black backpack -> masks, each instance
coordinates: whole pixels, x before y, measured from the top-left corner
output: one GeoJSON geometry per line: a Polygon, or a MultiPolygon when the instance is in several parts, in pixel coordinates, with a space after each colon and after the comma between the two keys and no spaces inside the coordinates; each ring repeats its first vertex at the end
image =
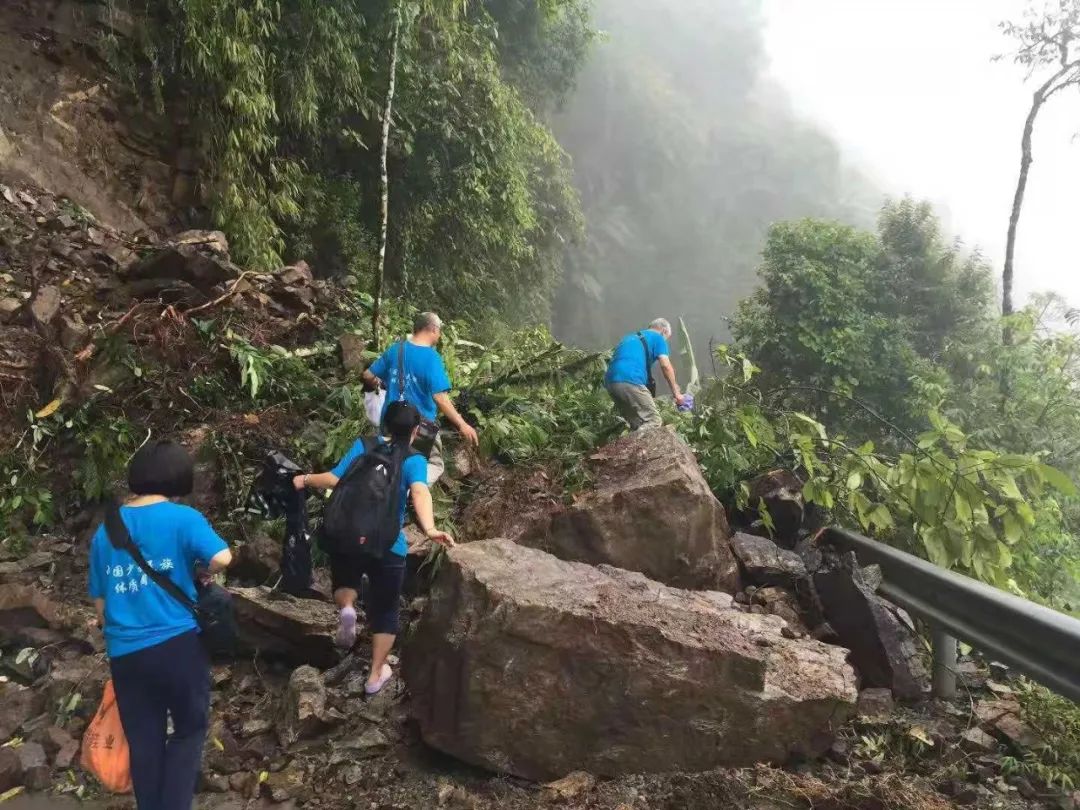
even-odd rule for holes
{"type": "Polygon", "coordinates": [[[400,532],[400,482],[404,461],[414,453],[410,449],[382,443],[374,438],[364,437],[364,453],[352,462],[335,487],[325,508],[321,536],[323,551],[333,554],[365,556],[380,560],[393,545],[400,532]]]}

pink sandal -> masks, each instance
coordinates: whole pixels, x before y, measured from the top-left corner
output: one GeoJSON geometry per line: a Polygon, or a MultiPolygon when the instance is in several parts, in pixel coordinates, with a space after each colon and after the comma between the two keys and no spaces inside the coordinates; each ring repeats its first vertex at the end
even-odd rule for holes
{"type": "Polygon", "coordinates": [[[382,669],[381,676],[374,684],[367,682],[365,684],[365,693],[369,696],[375,695],[383,688],[393,675],[392,669],[388,664],[384,664],[382,669]]]}

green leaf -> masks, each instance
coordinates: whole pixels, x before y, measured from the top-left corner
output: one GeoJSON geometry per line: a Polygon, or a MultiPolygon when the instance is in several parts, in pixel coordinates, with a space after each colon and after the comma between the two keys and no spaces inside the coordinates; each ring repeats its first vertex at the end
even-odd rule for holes
{"type": "Polygon", "coordinates": [[[1077,493],[1077,489],[1073,481],[1063,472],[1049,465],[1043,464],[1039,464],[1038,469],[1043,478],[1054,488],[1066,496],[1075,496],[1077,493]]]}
{"type": "Polygon", "coordinates": [[[847,486],[849,490],[858,490],[862,485],[863,481],[862,474],[858,471],[852,471],[847,478],[847,486]]]}

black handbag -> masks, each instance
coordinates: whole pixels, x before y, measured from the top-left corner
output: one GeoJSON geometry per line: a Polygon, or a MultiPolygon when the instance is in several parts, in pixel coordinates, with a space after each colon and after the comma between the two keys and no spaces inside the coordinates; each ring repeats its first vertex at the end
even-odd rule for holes
{"type": "Polygon", "coordinates": [[[224,657],[234,655],[238,634],[232,595],[214,582],[207,585],[196,584],[198,598],[195,602],[169,577],[151,567],[133,540],[120,514],[119,504],[112,504],[105,518],[106,535],[113,547],[127,552],[148,578],[164,590],[175,600],[192,613],[200,629],[201,640],[211,657],[224,657]]]}
{"type": "MultiPolygon", "coordinates": [[[[427,419],[422,417],[417,432],[416,438],[413,443],[413,448],[427,459],[430,455],[440,432],[440,427],[436,421],[427,419]]],[[[405,345],[404,339],[399,343],[397,360],[399,385],[398,401],[405,401],[405,369],[404,365],[405,345]]]]}
{"type": "Polygon", "coordinates": [[[649,350],[648,345],[642,333],[638,331],[637,335],[642,344],[645,355],[645,362],[647,374],[646,388],[654,399],[656,395],[656,382],[652,373],[652,365],[649,358],[649,350]]]}

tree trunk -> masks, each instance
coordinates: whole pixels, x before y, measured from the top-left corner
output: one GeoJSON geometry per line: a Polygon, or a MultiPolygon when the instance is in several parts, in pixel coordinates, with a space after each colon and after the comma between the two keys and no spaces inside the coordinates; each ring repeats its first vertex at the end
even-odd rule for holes
{"type": "Polygon", "coordinates": [[[1002,315],[1007,316],[1014,312],[1013,299],[1014,261],[1017,232],[1027,185],[1030,167],[1033,161],[1032,146],[1034,125],[1039,112],[1045,101],[1045,88],[1040,88],[1034,95],[1031,108],[1026,120],[1022,138],[1020,170],[1009,222],[1005,259],[1002,277],[1002,315]]]}
{"type": "MultiPolygon", "coordinates": [[[[1030,168],[1033,161],[1033,132],[1037,117],[1042,107],[1051,96],[1063,87],[1075,83],[1075,77],[1070,80],[1065,78],[1078,67],[1075,62],[1063,66],[1058,72],[1037,89],[1034,94],[1023,132],[1020,171],[1010,216],[1006,247],[1006,253],[1002,276],[1002,315],[1008,316],[1014,313],[1013,294],[1015,249],[1018,229],[1030,168]]],[[[1006,326],[1003,336],[1005,344],[1011,343],[1011,330],[1006,326]]]]}
{"type": "Polygon", "coordinates": [[[400,26],[400,16],[396,7],[392,7],[391,12],[393,16],[390,45],[389,78],[382,118],[382,129],[380,149],[380,229],[379,248],[374,288],[372,318],[372,345],[377,348],[379,344],[379,326],[385,273],[389,209],[388,144],[390,135],[393,101],[395,92],[400,26]]]}

